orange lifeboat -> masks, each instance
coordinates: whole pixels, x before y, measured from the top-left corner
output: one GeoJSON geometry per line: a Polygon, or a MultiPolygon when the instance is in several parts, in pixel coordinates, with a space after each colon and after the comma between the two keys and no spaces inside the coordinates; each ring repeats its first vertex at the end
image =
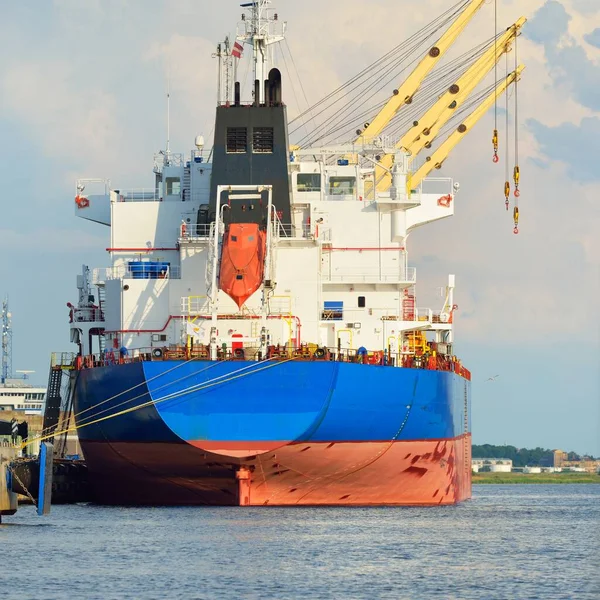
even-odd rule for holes
{"type": "Polygon", "coordinates": [[[221,258],[219,280],[221,289],[231,297],[240,308],[245,302],[262,284],[264,272],[264,263],[266,251],[266,239],[265,232],[261,231],[258,224],[249,223],[243,224],[236,223],[230,225],[224,236],[221,258]]]}

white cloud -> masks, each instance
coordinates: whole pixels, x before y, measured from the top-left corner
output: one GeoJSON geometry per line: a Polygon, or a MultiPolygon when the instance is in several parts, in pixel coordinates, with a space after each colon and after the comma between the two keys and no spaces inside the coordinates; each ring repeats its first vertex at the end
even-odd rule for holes
{"type": "Polygon", "coordinates": [[[43,150],[48,156],[82,162],[97,162],[109,166],[114,155],[111,151],[120,141],[120,128],[115,115],[116,97],[93,84],[78,81],[73,70],[66,62],[49,59],[42,59],[35,62],[23,62],[15,64],[6,69],[0,82],[0,89],[5,101],[5,109],[17,118],[26,122],[34,141],[42,145],[43,150]]]}

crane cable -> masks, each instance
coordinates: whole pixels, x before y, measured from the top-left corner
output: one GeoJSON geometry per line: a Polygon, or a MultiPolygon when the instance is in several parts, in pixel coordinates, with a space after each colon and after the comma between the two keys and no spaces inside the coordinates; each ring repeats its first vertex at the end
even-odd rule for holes
{"type": "Polygon", "coordinates": [[[41,442],[62,434],[74,432],[81,428],[96,424],[104,421],[136,411],[149,406],[154,406],[165,401],[176,399],[194,392],[199,391],[218,385],[231,382],[232,381],[294,360],[294,358],[290,358],[282,361],[273,362],[266,366],[251,371],[246,373],[241,373],[244,368],[234,371],[229,378],[217,381],[225,376],[217,377],[202,384],[198,384],[184,389],[184,390],[136,405],[112,414],[106,415],[88,422],[61,430],[48,435],[38,436],[21,442],[20,447],[23,448],[28,444],[34,441],[41,442]]]}
{"type": "MultiPolygon", "coordinates": [[[[514,111],[515,131],[514,135],[515,139],[515,163],[513,175],[514,185],[515,185],[514,194],[515,199],[513,213],[514,226],[513,233],[518,235],[519,231],[518,225],[519,221],[519,211],[518,200],[520,196],[519,184],[520,180],[519,158],[518,123],[518,77],[516,77],[514,82],[515,88],[515,107],[514,111]]],[[[518,35],[515,38],[515,72],[518,64],[518,48],[517,43],[518,35]]]]}
{"type": "MultiPolygon", "coordinates": [[[[168,374],[199,359],[192,358],[181,363],[154,376],[128,388],[70,416],[67,422],[67,427],[71,418],[80,423],[87,420],[96,418],[102,414],[115,409],[139,399],[147,396],[151,397],[149,391],[145,391],[138,395],[118,403],[99,411],[97,409],[101,406],[131,392],[136,389],[148,384],[153,381],[164,377],[168,374]],[[87,416],[81,416],[90,411],[97,411],[87,416]]],[[[157,392],[190,377],[196,376],[222,363],[219,362],[211,362],[208,366],[177,379],[169,381],[168,383],[156,388],[153,392],[157,392]]],[[[62,432],[62,430],[56,431],[58,425],[54,425],[43,429],[39,432],[38,436],[46,436],[47,433],[49,438],[62,432]]],[[[23,444],[28,444],[39,438],[35,438],[22,440],[23,444]]],[[[212,381],[225,376],[221,376],[210,380],[212,381]]],[[[240,369],[237,373],[245,369],[240,369]]]]}
{"type": "MultiPolygon", "coordinates": [[[[498,115],[497,94],[494,100],[494,128],[492,142],[494,151],[493,160],[494,164],[499,162],[498,149],[498,115]]],[[[497,85],[497,64],[498,60],[497,49],[498,28],[497,23],[497,0],[494,0],[494,26],[495,30],[494,45],[495,49],[494,54],[495,63],[494,64],[494,80],[497,85]]]]}
{"type": "MultiPolygon", "coordinates": [[[[395,72],[403,63],[440,30],[453,20],[456,15],[464,8],[465,2],[460,2],[398,47],[404,47],[403,52],[398,59],[397,52],[392,51],[375,63],[388,64],[382,69],[372,69],[370,75],[349,90],[349,94],[353,94],[340,109],[336,110],[332,115],[325,117],[323,122],[316,129],[312,136],[306,136],[299,141],[298,146],[308,147],[328,136],[327,130],[334,126],[339,130],[341,119],[346,119],[356,112],[357,108],[363,107],[379,92],[387,87],[392,80],[396,79],[408,68],[419,60],[419,56],[415,57],[409,64],[404,66],[399,72],[395,72]],[[367,84],[374,77],[378,78],[373,83],[367,84]],[[369,96],[365,99],[365,94],[371,92],[369,96]],[[380,86],[372,92],[374,86],[380,86]],[[459,9],[455,10],[457,5],[461,5],[459,9]]],[[[339,91],[364,77],[371,70],[368,68],[321,101],[317,105],[332,97],[339,91]]],[[[342,96],[321,110],[316,116],[321,115],[345,98],[342,96]]]]}
{"type": "MultiPolygon", "coordinates": [[[[152,398],[149,390],[138,395],[91,414],[82,418],[81,415],[87,411],[92,410],[109,401],[111,398],[108,399],[79,412],[75,417],[80,425],[85,421],[99,417],[102,414],[120,407],[146,396],[152,398]]],[[[190,373],[175,380],[171,380],[153,390],[155,394],[164,389],[172,386],[184,380],[198,375],[219,364],[226,361],[211,361],[210,366],[204,368],[190,373]]],[[[173,370],[173,368],[146,381],[142,382],[142,385],[160,377],[173,370]]],[[[227,376],[227,374],[215,377],[208,381],[215,381],[227,376]]],[[[238,373],[250,367],[245,367],[234,372],[238,373]]],[[[182,366],[192,361],[186,361],[179,366],[182,366]]],[[[195,386],[189,386],[185,389],[190,390],[195,386]]],[[[130,389],[118,395],[132,391],[130,389]]],[[[111,399],[117,398],[114,395],[111,399]]],[[[197,386],[203,384],[194,384],[197,386]]]]}
{"type": "MultiPolygon", "coordinates": [[[[150,378],[130,387],[91,406],[76,413],[70,415],[69,420],[73,418],[78,420],[82,420],[82,416],[85,414],[134,390],[168,374],[190,363],[199,360],[196,358],[191,358],[150,378]]],[[[166,385],[171,385],[191,376],[199,374],[212,368],[218,364],[217,362],[211,362],[211,364],[205,368],[170,382],[166,385]]],[[[139,395],[111,407],[114,408],[135,400],[149,394],[147,391],[139,395]]],[[[57,428],[56,424],[40,430],[39,435],[49,434],[57,428]]],[[[83,417],[84,420],[96,417],[100,414],[108,409],[83,417]]],[[[156,389],[155,391],[162,389],[167,386],[163,386],[156,389]]],[[[28,442],[33,441],[26,438],[24,441],[28,442]]]]}
{"type": "Polygon", "coordinates": [[[412,109],[396,115],[389,124],[394,128],[390,135],[400,135],[405,132],[405,126],[417,126],[419,118],[423,114],[439,101],[443,94],[447,92],[451,85],[463,76],[467,71],[491,46],[492,41],[490,40],[468,51],[444,67],[433,72],[419,91],[419,95],[415,94],[415,98],[419,99],[423,96],[427,98],[412,109]],[[417,120],[415,125],[415,117],[417,120]]]}
{"type": "MultiPolygon", "coordinates": [[[[511,192],[509,177],[509,111],[509,87],[507,86],[505,94],[505,126],[506,130],[505,169],[505,176],[504,193],[506,210],[509,211],[510,197],[510,190],[511,192]]],[[[508,54],[507,52],[505,65],[506,71],[506,76],[507,78],[509,73],[508,60],[508,54]]]]}
{"type": "MultiPolygon", "coordinates": [[[[450,12],[452,17],[456,14],[455,9],[460,6],[459,11],[466,5],[466,0],[461,0],[433,21],[402,42],[383,56],[376,60],[346,82],[328,94],[316,103],[290,121],[289,125],[293,124],[300,119],[326,102],[369,73],[371,73],[369,79],[377,75],[379,71],[376,68],[387,62],[416,39],[426,34],[429,29],[433,27],[440,21],[444,19],[450,12]]],[[[424,39],[418,43],[420,44],[424,43],[424,39]]]]}
{"type": "MultiPolygon", "coordinates": [[[[472,65],[492,44],[494,40],[489,40],[466,52],[442,67],[434,71],[424,80],[423,84],[415,95],[413,103],[403,111],[399,111],[391,120],[384,130],[387,136],[392,138],[402,135],[409,128],[415,126],[422,114],[431,108],[455,81],[467,71],[472,65]]],[[[355,128],[356,122],[372,115],[371,107],[367,111],[355,116],[352,120],[341,123],[314,141],[318,141],[328,136],[332,136],[331,141],[344,140],[348,131],[355,128]]],[[[385,105],[386,101],[377,106],[378,109],[385,105]]]]}
{"type": "MultiPolygon", "coordinates": [[[[389,85],[391,81],[395,80],[408,66],[402,68],[398,74],[395,70],[402,65],[403,61],[410,57],[425,41],[433,36],[439,29],[430,32],[426,39],[418,42],[403,54],[390,65],[386,66],[384,72],[379,71],[375,71],[365,80],[352,88],[349,92],[352,93],[358,90],[354,96],[349,100],[332,115],[328,116],[319,126],[311,136],[306,136],[299,141],[298,145],[306,147],[314,144],[318,141],[324,138],[327,134],[327,129],[335,125],[339,125],[341,119],[347,118],[368,102],[378,93],[389,85]],[[373,89],[374,85],[370,84],[366,86],[367,81],[377,76],[375,84],[380,86],[365,99],[364,94],[369,92],[373,89]],[[318,137],[314,138],[322,131],[326,131],[318,137]]],[[[345,97],[342,96],[334,102],[320,111],[317,116],[327,111],[345,97]]],[[[413,62],[417,61],[417,57],[413,62]]]]}

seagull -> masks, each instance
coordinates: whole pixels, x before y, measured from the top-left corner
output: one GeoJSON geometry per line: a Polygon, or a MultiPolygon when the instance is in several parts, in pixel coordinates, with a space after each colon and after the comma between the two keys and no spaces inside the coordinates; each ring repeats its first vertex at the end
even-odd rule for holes
{"type": "Polygon", "coordinates": [[[495,381],[499,376],[500,375],[496,375],[492,377],[489,377],[486,381],[486,382],[489,381],[495,381]]]}

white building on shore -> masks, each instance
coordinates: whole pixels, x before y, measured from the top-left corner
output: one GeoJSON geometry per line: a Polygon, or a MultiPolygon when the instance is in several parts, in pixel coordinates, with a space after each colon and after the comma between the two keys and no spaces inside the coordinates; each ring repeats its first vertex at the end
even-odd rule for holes
{"type": "Polygon", "coordinates": [[[472,458],[472,471],[476,473],[479,472],[496,472],[509,473],[512,471],[513,465],[512,460],[502,458],[498,459],[486,458],[472,458]]]}

